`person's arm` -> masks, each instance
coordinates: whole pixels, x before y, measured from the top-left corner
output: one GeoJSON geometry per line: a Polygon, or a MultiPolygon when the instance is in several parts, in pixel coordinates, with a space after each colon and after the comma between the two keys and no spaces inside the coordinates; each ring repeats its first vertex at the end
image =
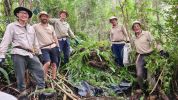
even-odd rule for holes
{"type": "Polygon", "coordinates": [[[53,27],[52,26],[53,30],[53,34],[52,32],[53,36],[53,38],[57,46],[58,47],[59,47],[59,43],[57,37],[57,36],[53,27]]]}
{"type": "Polygon", "coordinates": [[[71,29],[69,24],[68,23],[69,27],[68,32],[71,37],[75,39],[75,36],[72,30],[71,29]]]}
{"type": "Polygon", "coordinates": [[[5,55],[7,51],[9,45],[12,41],[13,34],[12,29],[11,23],[10,25],[8,25],[5,32],[0,45],[0,58],[5,58],[5,55]]]}
{"type": "Polygon", "coordinates": [[[148,32],[148,40],[153,48],[155,48],[159,51],[163,50],[162,45],[159,43],[157,43],[150,32],[148,32]]]}
{"type": "Polygon", "coordinates": [[[49,22],[48,20],[49,24],[55,25],[53,24],[58,20],[55,18],[49,18],[49,22]]]}
{"type": "Polygon", "coordinates": [[[110,41],[112,42],[113,34],[112,35],[111,31],[110,29],[108,36],[110,41]]]}
{"type": "Polygon", "coordinates": [[[125,27],[123,26],[122,25],[122,30],[126,38],[126,42],[129,42],[130,41],[129,36],[127,32],[125,27]]]}
{"type": "MultiPolygon", "coordinates": [[[[34,43],[33,44],[34,48],[34,52],[37,54],[42,54],[39,43],[37,36],[37,34],[35,30],[34,28],[34,30],[34,43]]],[[[33,29],[34,27],[33,25],[33,29]]]]}

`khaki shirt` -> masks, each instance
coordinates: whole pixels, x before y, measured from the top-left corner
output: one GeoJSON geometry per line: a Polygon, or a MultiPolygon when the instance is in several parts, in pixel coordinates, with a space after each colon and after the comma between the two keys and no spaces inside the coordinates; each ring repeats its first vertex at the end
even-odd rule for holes
{"type": "Polygon", "coordinates": [[[40,47],[43,48],[55,48],[53,47],[57,46],[55,42],[57,42],[55,40],[57,37],[54,29],[53,26],[48,24],[48,26],[46,27],[41,25],[43,24],[39,23],[38,24],[34,24],[33,26],[36,32],[36,35],[39,42],[40,47]],[[44,45],[49,45],[47,46],[44,45]],[[46,47],[42,47],[44,46],[45,46],[46,47]],[[50,43],[54,43],[52,44],[50,43]],[[50,45],[49,44],[50,44],[52,45],[50,45]]]}
{"type": "Polygon", "coordinates": [[[75,36],[71,29],[69,24],[65,21],[63,22],[59,20],[61,19],[57,19],[53,18],[49,20],[49,23],[53,25],[55,29],[55,31],[57,35],[58,39],[65,37],[67,37],[72,36],[70,37],[75,38],[75,36]]]}
{"type": "MultiPolygon", "coordinates": [[[[7,27],[2,40],[0,46],[0,58],[5,58],[5,54],[7,51],[9,44],[12,43],[12,47],[16,46],[20,46],[24,48],[29,49],[34,51],[34,50],[39,53],[41,53],[40,48],[39,50],[39,46],[35,33],[36,35],[34,28],[28,24],[27,24],[25,28],[24,26],[20,25],[18,21],[11,23],[10,23],[7,27]]],[[[11,52],[13,54],[20,54],[18,55],[33,57],[33,54],[32,53],[22,49],[17,48],[13,48],[11,52]]]]}
{"type": "Polygon", "coordinates": [[[134,39],[134,41],[136,48],[137,53],[142,54],[144,54],[149,53],[153,51],[151,44],[152,44],[153,40],[151,33],[147,31],[142,31],[142,33],[134,39]]]}
{"type": "Polygon", "coordinates": [[[125,41],[129,41],[129,39],[126,29],[123,27],[125,26],[119,25],[116,26],[111,28],[110,33],[110,39],[112,43],[112,44],[125,43],[125,41]]]}

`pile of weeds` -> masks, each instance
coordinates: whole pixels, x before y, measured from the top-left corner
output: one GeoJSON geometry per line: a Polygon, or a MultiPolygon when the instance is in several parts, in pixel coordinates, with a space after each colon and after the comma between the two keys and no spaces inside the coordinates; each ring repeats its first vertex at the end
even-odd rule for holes
{"type": "Polygon", "coordinates": [[[115,64],[114,62],[114,58],[111,52],[110,47],[110,43],[107,41],[101,41],[97,42],[92,40],[88,40],[86,41],[82,41],[77,47],[73,47],[74,50],[73,51],[70,58],[70,62],[67,64],[62,68],[61,68],[63,73],[65,72],[66,76],[67,75],[69,82],[75,86],[79,85],[81,81],[85,81],[89,83],[89,84],[93,86],[102,88],[108,95],[114,95],[113,91],[108,87],[111,85],[118,85],[121,81],[126,80],[130,82],[133,82],[135,79],[131,73],[129,72],[127,67],[119,69],[115,64]]]}

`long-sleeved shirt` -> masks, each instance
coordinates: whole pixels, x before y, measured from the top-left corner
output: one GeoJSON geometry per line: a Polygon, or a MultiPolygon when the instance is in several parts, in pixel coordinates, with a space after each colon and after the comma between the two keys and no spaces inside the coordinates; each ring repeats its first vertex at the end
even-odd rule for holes
{"type": "Polygon", "coordinates": [[[110,39],[113,45],[114,44],[124,43],[125,41],[129,41],[129,39],[126,29],[123,27],[125,26],[119,25],[116,26],[111,28],[110,33],[110,39]]]}
{"type": "Polygon", "coordinates": [[[25,48],[25,49],[29,49],[36,52],[37,53],[41,53],[40,48],[39,50],[39,46],[35,33],[36,35],[34,28],[28,24],[26,26],[22,26],[17,20],[16,22],[10,23],[7,27],[2,40],[0,46],[0,58],[5,58],[5,54],[6,54],[9,44],[13,43],[12,44],[12,48],[13,46],[11,53],[14,54],[20,54],[18,55],[33,57],[33,54],[32,53],[22,49],[18,48],[14,48],[15,46],[19,46],[25,48]]]}
{"type": "Polygon", "coordinates": [[[41,48],[53,48],[59,44],[56,42],[57,38],[55,31],[53,27],[53,26],[48,24],[47,26],[44,26],[40,23],[36,24],[33,25],[33,26],[36,32],[36,34],[39,44],[41,48]],[[45,46],[48,45],[50,46],[45,46]],[[52,45],[49,45],[50,44],[52,45]]]}
{"type": "Polygon", "coordinates": [[[144,54],[152,52],[153,50],[151,45],[153,41],[153,38],[150,32],[146,31],[142,31],[142,33],[138,36],[136,36],[136,38],[134,40],[135,45],[137,53],[142,54],[144,54]]]}
{"type": "Polygon", "coordinates": [[[49,23],[53,25],[55,29],[56,34],[58,39],[65,37],[67,37],[72,36],[70,37],[75,38],[75,36],[71,29],[69,24],[65,21],[64,22],[59,19],[53,18],[51,19],[49,19],[49,23]]]}

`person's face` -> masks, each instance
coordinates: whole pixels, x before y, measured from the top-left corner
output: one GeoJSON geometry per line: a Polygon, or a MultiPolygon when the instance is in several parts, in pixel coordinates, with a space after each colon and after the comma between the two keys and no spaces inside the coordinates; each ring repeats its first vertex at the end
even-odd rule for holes
{"type": "Polygon", "coordinates": [[[110,19],[110,23],[114,26],[117,25],[117,20],[116,19],[112,19],[111,21],[110,19]]]}
{"type": "Polygon", "coordinates": [[[29,18],[29,16],[27,12],[25,11],[19,11],[17,14],[19,20],[23,21],[27,21],[29,18]]]}
{"type": "Polygon", "coordinates": [[[58,16],[62,19],[66,19],[67,18],[66,13],[62,13],[58,16]]]}
{"type": "Polygon", "coordinates": [[[48,15],[42,14],[40,17],[40,22],[44,24],[48,23],[49,16],[48,15]]]}
{"type": "Polygon", "coordinates": [[[137,33],[141,32],[141,26],[138,24],[134,24],[133,29],[134,32],[137,33]]]}

